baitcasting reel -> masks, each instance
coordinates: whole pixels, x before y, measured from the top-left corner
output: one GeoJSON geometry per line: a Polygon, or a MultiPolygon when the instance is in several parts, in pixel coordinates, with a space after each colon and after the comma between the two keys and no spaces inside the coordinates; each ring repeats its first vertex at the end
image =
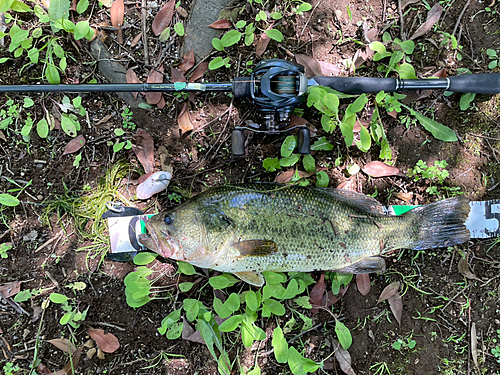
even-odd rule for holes
{"type": "Polygon", "coordinates": [[[304,68],[300,65],[280,59],[263,60],[257,64],[249,80],[245,77],[237,77],[233,83],[233,90],[236,97],[251,97],[263,121],[261,125],[253,124],[246,127],[236,127],[232,134],[232,154],[237,155],[245,155],[245,138],[243,130],[268,134],[279,134],[298,128],[297,140],[298,154],[310,154],[310,133],[308,128],[304,125],[289,127],[291,115],[295,108],[303,102],[308,85],[308,80],[304,73],[304,68]]]}

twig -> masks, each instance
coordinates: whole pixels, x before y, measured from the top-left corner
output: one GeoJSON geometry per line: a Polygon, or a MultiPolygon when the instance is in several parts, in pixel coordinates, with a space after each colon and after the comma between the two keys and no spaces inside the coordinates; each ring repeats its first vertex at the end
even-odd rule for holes
{"type": "Polygon", "coordinates": [[[302,36],[305,30],[305,29],[309,23],[313,14],[316,9],[322,2],[322,0],[320,0],[315,6],[310,13],[309,17],[307,21],[304,26],[300,35],[300,37],[302,36]]]}
{"type": "Polygon", "coordinates": [[[148,42],[147,37],[147,4],[146,0],[142,0],[141,15],[142,31],[143,35],[144,57],[144,63],[149,66],[148,42]]]}
{"type": "Polygon", "coordinates": [[[404,26],[403,11],[402,7],[401,0],[398,0],[398,9],[400,18],[400,22],[401,36],[402,41],[406,41],[406,37],[404,31],[404,26]]]}
{"type": "Polygon", "coordinates": [[[456,31],[460,23],[463,16],[469,5],[471,0],[468,0],[458,18],[453,30],[452,35],[453,36],[455,36],[456,31]]]}
{"type": "Polygon", "coordinates": [[[49,245],[56,240],[63,234],[63,230],[60,231],[60,232],[48,240],[43,244],[35,250],[35,253],[37,253],[49,245]]]}
{"type": "MultiPolygon", "coordinates": [[[[448,302],[443,308],[442,311],[443,311],[458,297],[462,294],[468,289],[469,289],[470,285],[468,286],[459,292],[451,299],[448,302]]],[[[439,293],[435,293],[438,294],[439,296],[439,293]]]]}
{"type": "Polygon", "coordinates": [[[123,328],[112,324],[111,323],[99,322],[86,322],[84,322],[89,324],[87,325],[98,325],[113,328],[123,332],[124,331],[126,331],[127,330],[123,328]]]}

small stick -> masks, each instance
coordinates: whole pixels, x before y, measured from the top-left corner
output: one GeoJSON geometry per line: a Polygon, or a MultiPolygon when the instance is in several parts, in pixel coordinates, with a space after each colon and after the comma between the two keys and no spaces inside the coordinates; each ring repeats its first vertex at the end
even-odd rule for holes
{"type": "Polygon", "coordinates": [[[143,35],[144,55],[144,63],[149,66],[148,42],[147,37],[147,4],[146,0],[142,0],[141,15],[142,31],[143,35]]]}

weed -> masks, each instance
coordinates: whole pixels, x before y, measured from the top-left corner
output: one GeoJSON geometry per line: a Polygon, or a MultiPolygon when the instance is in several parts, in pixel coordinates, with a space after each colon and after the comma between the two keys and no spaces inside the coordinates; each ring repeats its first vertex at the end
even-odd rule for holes
{"type": "Polygon", "coordinates": [[[8,251],[13,248],[12,244],[8,243],[3,243],[1,244],[0,245],[0,256],[3,260],[4,259],[8,258],[7,250],[8,251]]]}
{"type": "Polygon", "coordinates": [[[412,339],[411,338],[406,338],[406,340],[402,339],[399,339],[392,344],[392,346],[395,350],[408,349],[412,350],[411,349],[415,348],[416,344],[416,341],[412,339]]]}
{"type": "Polygon", "coordinates": [[[60,304],[65,313],[60,319],[59,323],[62,325],[68,324],[75,329],[79,327],[81,323],[85,320],[89,307],[81,313],[73,300],[62,294],[56,293],[51,293],[49,297],[51,302],[58,304],[60,304]]]}
{"type": "Polygon", "coordinates": [[[431,181],[437,181],[441,183],[449,176],[449,172],[445,168],[449,165],[445,160],[441,161],[435,161],[434,166],[427,166],[426,162],[419,160],[414,168],[409,169],[407,173],[408,177],[413,178],[415,182],[421,179],[427,179],[431,181]]]}
{"type": "Polygon", "coordinates": [[[128,129],[133,132],[136,128],[136,126],[132,119],[133,112],[128,108],[124,107],[122,112],[121,114],[122,120],[122,124],[124,129],[128,129]]]}
{"type": "Polygon", "coordinates": [[[497,337],[492,339],[494,346],[491,350],[491,352],[495,358],[498,364],[499,362],[500,364],[500,330],[497,330],[496,333],[497,333],[497,337]]]}
{"type": "Polygon", "coordinates": [[[491,49],[487,49],[486,53],[487,53],[489,59],[492,60],[488,65],[488,68],[492,70],[496,68],[498,65],[499,58],[497,53],[499,52],[496,50],[491,49]]]}
{"type": "Polygon", "coordinates": [[[378,375],[391,374],[391,373],[386,362],[378,362],[371,366],[370,365],[370,370],[374,371],[373,372],[373,375],[378,375]]]}
{"type": "Polygon", "coordinates": [[[10,362],[7,362],[3,367],[4,374],[7,375],[13,375],[17,374],[20,370],[20,367],[10,362]]]}

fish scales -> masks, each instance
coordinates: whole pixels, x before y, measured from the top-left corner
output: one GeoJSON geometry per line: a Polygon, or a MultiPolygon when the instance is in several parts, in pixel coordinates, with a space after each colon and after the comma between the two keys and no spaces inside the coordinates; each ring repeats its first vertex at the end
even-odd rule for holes
{"type": "Polygon", "coordinates": [[[186,261],[196,266],[234,273],[246,281],[256,285],[263,284],[262,271],[295,271],[338,270],[343,272],[360,273],[383,271],[386,263],[379,256],[400,248],[428,248],[450,245],[466,241],[470,236],[464,224],[468,214],[468,204],[465,198],[458,197],[442,201],[440,208],[434,203],[400,216],[390,216],[382,214],[382,206],[375,200],[362,194],[340,190],[264,183],[217,187],[204,192],[167,213],[154,216],[146,224],[149,234],[140,238],[143,244],[164,256],[186,261]]]}

